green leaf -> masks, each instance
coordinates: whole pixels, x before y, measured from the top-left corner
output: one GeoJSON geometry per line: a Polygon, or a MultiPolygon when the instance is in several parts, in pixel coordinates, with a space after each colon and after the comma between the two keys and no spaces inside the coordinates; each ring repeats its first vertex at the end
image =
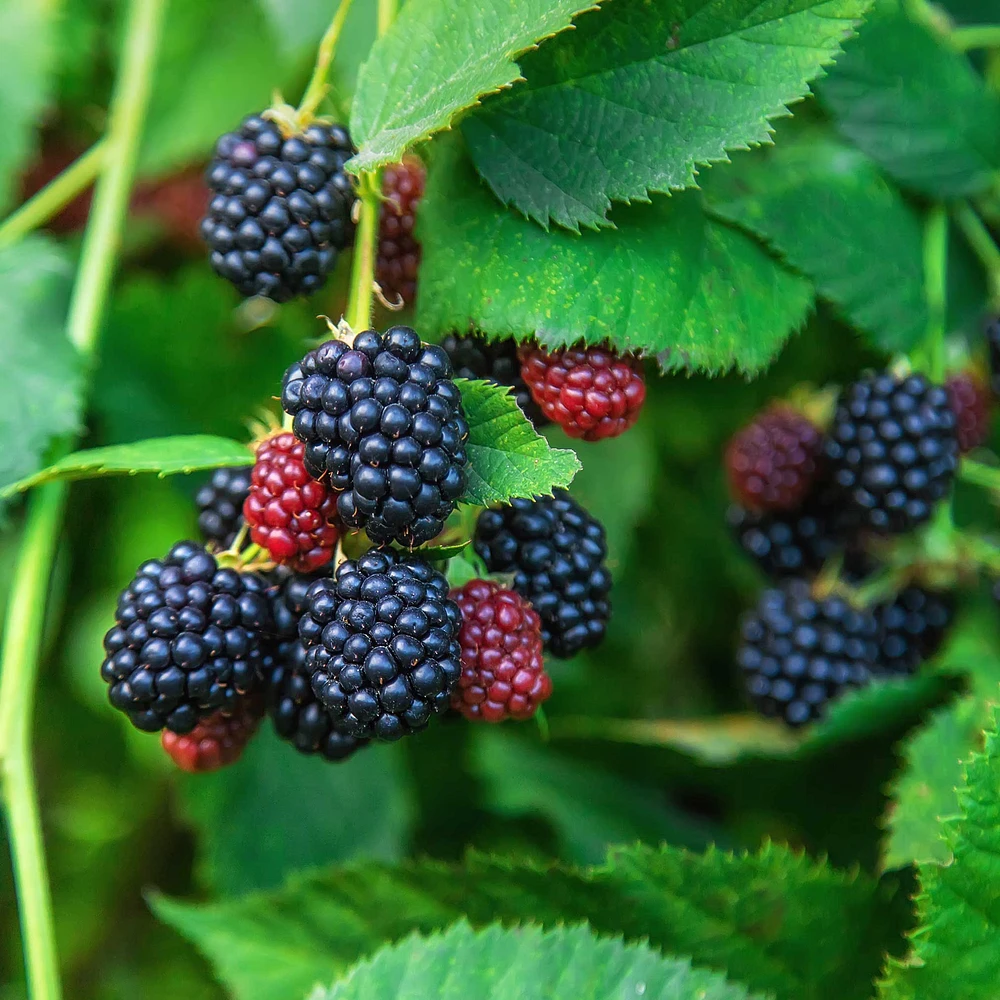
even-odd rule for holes
{"type": "Polygon", "coordinates": [[[133,443],[83,450],[67,456],[45,469],[11,484],[0,490],[0,500],[53,480],[75,480],[118,474],[157,473],[160,477],[222,467],[237,467],[251,464],[252,456],[246,445],[229,439],[207,435],[192,435],[158,438],[133,443]]]}
{"type": "Polygon", "coordinates": [[[468,452],[468,485],[463,501],[480,506],[506,502],[513,498],[551,495],[554,487],[567,487],[581,466],[573,450],[550,448],[546,440],[537,433],[518,406],[509,388],[488,381],[456,379],[469,427],[468,452]]]}
{"type": "Polygon", "coordinates": [[[827,78],[817,86],[818,92],[842,133],[901,183],[922,193],[939,198],[963,197],[983,192],[995,182],[1000,166],[1000,96],[990,92],[964,55],[949,48],[945,39],[925,26],[912,22],[895,3],[884,3],[849,45],[827,78]]]}
{"type": "Polygon", "coordinates": [[[49,100],[54,81],[53,77],[56,23],[58,8],[54,3],[0,0],[0,24],[4,25],[0,37],[0,119],[3,123],[4,135],[0,147],[0,208],[6,208],[15,193],[18,173],[34,146],[34,132],[49,100]]]}
{"type": "Polygon", "coordinates": [[[619,349],[657,353],[663,368],[720,372],[736,366],[749,374],[766,366],[805,317],[813,298],[810,283],[786,271],[749,237],[705,216],[698,191],[656,200],[650,206],[621,206],[615,213],[616,229],[578,236],[562,231],[548,233],[495,202],[455,143],[437,143],[444,148],[435,159],[421,211],[419,232],[423,245],[418,322],[431,335],[477,328],[491,338],[535,338],[547,347],[610,342],[619,349]]]}
{"type": "Polygon", "coordinates": [[[81,404],[81,377],[79,356],[66,338],[65,325],[73,269],[63,253],[53,244],[39,237],[32,237],[13,247],[0,250],[0,300],[4,304],[0,333],[0,488],[36,471],[52,438],[78,430],[81,404]]]}
{"type": "Polygon", "coordinates": [[[918,929],[911,935],[912,951],[902,962],[892,962],[878,995],[885,1000],[995,1000],[1000,972],[1000,760],[1000,733],[996,730],[1000,718],[994,708],[983,753],[974,753],[964,769],[964,782],[958,794],[958,813],[944,819],[943,834],[953,859],[949,865],[929,864],[919,866],[921,892],[917,898],[918,929]]]}
{"type": "Polygon", "coordinates": [[[359,73],[350,122],[352,136],[359,151],[347,166],[356,173],[399,160],[408,147],[449,126],[459,112],[475,104],[482,95],[507,87],[520,78],[514,58],[545,38],[567,28],[575,15],[595,6],[585,0],[493,0],[485,5],[477,0],[408,0],[389,30],[375,44],[359,73]]]}
{"type": "Polygon", "coordinates": [[[692,968],[689,961],[662,956],[644,944],[624,945],[620,940],[596,937],[585,925],[544,931],[532,925],[508,930],[496,925],[476,932],[463,920],[443,933],[426,938],[412,936],[396,945],[388,946],[354,968],[328,991],[316,990],[309,1000],[392,1000],[412,997],[453,996],[476,1000],[601,1000],[613,997],[643,996],[655,1000],[750,1000],[745,988],[729,983],[720,975],[692,968]]]}
{"type": "Polygon", "coordinates": [[[818,293],[833,303],[850,323],[873,335],[876,346],[889,353],[910,352],[925,333],[927,324],[922,257],[922,225],[916,213],[863,154],[828,140],[781,143],[766,156],[742,157],[733,169],[712,171],[706,193],[712,212],[759,235],[796,269],[814,281],[818,293]]]}
{"type": "Polygon", "coordinates": [[[238,763],[222,772],[182,778],[185,810],[199,832],[199,857],[202,879],[221,894],[229,895],[280,885],[292,872],[359,858],[393,860],[401,855],[410,833],[412,813],[399,752],[383,745],[368,748],[345,762],[331,763],[320,757],[298,754],[268,729],[254,738],[238,763]]]}
{"type": "Polygon", "coordinates": [[[185,903],[157,896],[151,902],[158,915],[195,944],[214,965],[221,980],[238,1000],[275,1000],[304,995],[315,982],[331,980],[372,949],[416,931],[430,934],[465,916],[474,927],[531,921],[546,928],[587,920],[599,934],[621,934],[626,941],[645,941],[664,952],[688,955],[695,964],[723,972],[753,989],[799,1000],[861,1000],[870,996],[871,983],[897,930],[890,895],[865,875],[841,873],[780,846],[768,845],[755,854],[734,856],[711,849],[702,855],[672,848],[623,847],[613,850],[604,866],[580,870],[471,856],[455,866],[425,861],[396,867],[362,863],[295,878],[279,891],[209,904],[185,903]]]}
{"type": "Polygon", "coordinates": [[[819,0],[761,5],[757,0],[733,0],[715,5],[709,18],[703,5],[680,0],[650,5],[646,0],[616,0],[598,15],[582,17],[574,30],[524,58],[520,66],[527,85],[487,101],[481,110],[461,124],[475,165],[499,198],[547,228],[551,220],[571,229],[612,225],[607,213],[613,201],[647,200],[649,192],[668,192],[696,184],[696,166],[727,159],[727,152],[770,141],[769,119],[787,113],[787,105],[808,94],[808,83],[833,59],[870,0],[819,0]]]}

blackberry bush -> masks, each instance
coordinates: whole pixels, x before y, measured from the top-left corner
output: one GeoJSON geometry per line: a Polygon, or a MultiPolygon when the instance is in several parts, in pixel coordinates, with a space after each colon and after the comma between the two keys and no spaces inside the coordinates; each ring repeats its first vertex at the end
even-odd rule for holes
{"type": "Polygon", "coordinates": [[[316,698],[342,730],[354,738],[392,741],[425,728],[431,717],[447,709],[460,672],[460,649],[457,638],[461,622],[459,609],[449,597],[446,578],[421,558],[386,548],[371,550],[358,559],[343,562],[332,579],[320,579],[310,587],[298,631],[307,650],[306,661],[316,698]]]}
{"type": "Polygon", "coordinates": [[[604,528],[563,490],[554,490],[554,496],[532,500],[516,499],[500,509],[484,511],[477,520],[474,547],[492,573],[513,573],[513,589],[529,602],[541,618],[545,648],[558,657],[569,657],[583,649],[598,645],[603,639],[610,614],[611,576],[606,564],[607,552],[604,528]]]}
{"type": "Polygon", "coordinates": [[[213,544],[220,549],[227,549],[234,541],[242,524],[242,513],[244,502],[250,489],[250,477],[252,466],[231,468],[219,468],[213,472],[209,481],[200,488],[195,497],[195,502],[198,509],[198,527],[204,541],[213,544]]]}
{"type": "Polygon", "coordinates": [[[293,417],[293,433],[305,445],[304,464],[311,476],[328,484],[338,494],[337,507],[340,519],[348,527],[365,530],[374,542],[397,541],[412,547],[437,536],[465,489],[468,428],[448,356],[441,347],[422,344],[414,329],[395,326],[382,335],[372,330],[358,334],[351,346],[334,339],[307,353],[302,361],[289,368],[284,377],[281,400],[285,411],[293,417]]]}
{"type": "Polygon", "coordinates": [[[345,128],[313,122],[299,135],[285,136],[279,124],[259,114],[246,117],[237,131],[224,134],[216,144],[214,156],[205,175],[212,194],[200,231],[210,251],[210,263],[215,272],[233,283],[243,296],[262,295],[279,302],[318,291],[353,236],[351,215],[355,195],[344,165],[354,151],[345,128]]]}

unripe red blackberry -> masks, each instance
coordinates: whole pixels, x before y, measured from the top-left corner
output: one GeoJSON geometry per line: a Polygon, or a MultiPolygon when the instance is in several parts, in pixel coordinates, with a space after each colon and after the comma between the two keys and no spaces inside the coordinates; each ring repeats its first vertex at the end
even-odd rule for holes
{"type": "Polygon", "coordinates": [[[236,762],[257,730],[263,714],[263,700],[256,694],[239,700],[232,714],[220,711],[200,721],[190,733],[182,735],[166,730],[161,733],[161,746],[180,769],[190,773],[204,773],[217,770],[236,762]]]}
{"type": "Polygon", "coordinates": [[[194,498],[199,511],[198,526],[204,540],[224,550],[233,543],[243,522],[243,506],[250,488],[251,465],[241,467],[227,467],[216,469],[208,482],[201,487],[194,498]]]}
{"type": "Polygon", "coordinates": [[[115,625],[104,637],[105,658],[100,674],[109,686],[109,701],[144,732],[166,728],[180,734],[192,732],[199,720],[223,710],[235,715],[240,700],[261,686],[265,639],[273,629],[265,582],[257,575],[219,567],[214,556],[194,542],[178,542],[164,559],[145,562],[119,598],[115,625]]]}
{"type": "Polygon", "coordinates": [[[306,470],[303,461],[305,447],[291,432],[281,432],[266,439],[258,445],[251,477],[251,485],[243,509],[244,517],[250,528],[253,541],[267,550],[275,561],[301,573],[314,571],[331,560],[339,538],[339,530],[335,521],[337,506],[336,497],[325,483],[313,479],[306,470]]]}
{"type": "Polygon", "coordinates": [[[447,354],[441,347],[422,344],[415,330],[397,325],[382,335],[373,330],[358,333],[351,347],[339,340],[329,341],[309,352],[284,374],[281,405],[293,418],[293,434],[306,445],[304,456],[305,468],[338,494],[338,518],[349,527],[364,529],[375,543],[397,541],[411,548],[438,535],[466,487],[468,426],[447,354]]]}
{"type": "Polygon", "coordinates": [[[299,135],[285,137],[278,125],[258,114],[245,118],[238,131],[223,135],[216,143],[215,155],[205,175],[213,195],[200,231],[210,250],[210,262],[216,273],[232,282],[243,296],[262,295],[280,303],[319,290],[335,263],[338,255],[354,237],[351,216],[355,195],[344,165],[354,152],[348,134],[341,126],[313,122],[299,135]]]}
{"type": "Polygon", "coordinates": [[[534,399],[548,419],[560,425],[569,436],[589,441],[596,441],[620,435],[634,425],[645,399],[645,383],[641,360],[633,354],[620,355],[602,347],[564,348],[550,353],[537,346],[525,345],[519,350],[522,376],[534,399]]]}
{"type": "Polygon", "coordinates": [[[498,722],[508,718],[520,720],[529,719],[552,692],[551,679],[544,669],[541,621],[537,613],[519,594],[486,580],[473,580],[451,594],[462,614],[460,634],[462,672],[452,696],[452,707],[471,720],[498,722]]]}
{"type": "Polygon", "coordinates": [[[952,486],[958,462],[957,420],[944,386],[932,384],[923,374],[899,376],[883,371],[859,380],[843,389],[826,442],[825,451],[834,483],[845,492],[845,497],[872,530],[887,534],[908,532],[930,519],[936,504],[944,498],[952,486]]]}
{"type": "Polygon", "coordinates": [[[820,467],[823,445],[822,432],[804,415],[790,407],[779,404],[766,409],[730,440],[725,453],[725,466],[731,492],[735,501],[752,510],[765,511],[790,511],[800,506],[814,484],[820,467]]]}
{"type": "Polygon", "coordinates": [[[412,305],[415,300],[418,274],[421,257],[421,246],[414,236],[417,209],[425,188],[426,170],[421,160],[413,156],[407,156],[401,163],[387,166],[382,173],[382,201],[379,220],[379,239],[375,273],[376,279],[387,299],[397,298],[407,305],[412,305]]]}
{"type": "Polygon", "coordinates": [[[982,378],[975,371],[968,370],[950,375],[946,382],[951,406],[956,415],[957,421],[956,431],[960,453],[965,454],[985,444],[989,436],[992,413],[992,399],[988,388],[982,378]]]}

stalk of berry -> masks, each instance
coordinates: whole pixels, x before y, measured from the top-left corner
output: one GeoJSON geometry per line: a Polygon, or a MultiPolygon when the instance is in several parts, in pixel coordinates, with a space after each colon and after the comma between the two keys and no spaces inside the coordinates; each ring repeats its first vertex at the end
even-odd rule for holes
{"type": "Polygon", "coordinates": [[[277,432],[257,445],[256,458],[250,477],[250,487],[242,510],[253,541],[267,551],[274,561],[301,573],[311,572],[328,563],[333,557],[340,534],[336,521],[337,499],[327,484],[313,478],[304,466],[304,446],[291,432],[277,432]]]}
{"type": "Polygon", "coordinates": [[[452,697],[452,708],[474,721],[499,722],[509,718],[523,720],[531,717],[552,692],[551,679],[544,669],[541,620],[537,612],[518,594],[491,581],[476,579],[451,593],[461,612],[462,623],[459,635],[462,671],[452,697]]]}
{"type": "Polygon", "coordinates": [[[406,305],[412,305],[416,298],[417,279],[421,256],[421,247],[414,235],[417,209],[425,188],[426,170],[421,160],[413,156],[408,156],[400,163],[386,167],[382,173],[382,200],[379,217],[378,248],[375,270],[375,276],[384,296],[390,300],[394,299],[406,305]]]}
{"type": "Polygon", "coordinates": [[[620,435],[634,425],[645,400],[645,384],[641,361],[635,354],[620,355],[602,347],[564,348],[550,353],[539,347],[527,345],[520,348],[521,372],[534,400],[548,419],[560,425],[572,437],[590,441],[596,441],[620,435]]]}

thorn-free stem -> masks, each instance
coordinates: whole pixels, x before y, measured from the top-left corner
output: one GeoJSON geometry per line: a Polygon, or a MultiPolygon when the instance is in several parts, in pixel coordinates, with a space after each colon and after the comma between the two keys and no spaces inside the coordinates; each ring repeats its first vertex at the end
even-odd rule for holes
{"type": "Polygon", "coordinates": [[[944,206],[936,205],[931,208],[925,227],[923,250],[925,293],[928,321],[925,343],[928,374],[934,382],[941,383],[945,376],[945,340],[947,284],[948,220],[944,206]]]}
{"type": "Polygon", "coordinates": [[[350,292],[345,319],[355,332],[360,332],[371,328],[379,215],[380,207],[378,172],[366,172],[358,178],[358,197],[361,208],[356,235],[350,292]]]}
{"type": "Polygon", "coordinates": [[[397,9],[397,0],[378,0],[377,13],[377,31],[379,38],[387,31],[396,17],[397,9]]]}
{"type": "Polygon", "coordinates": [[[336,12],[319,45],[313,73],[297,110],[297,117],[304,122],[312,118],[322,102],[328,90],[328,74],[336,51],[336,47],[353,0],[340,0],[336,12]]]}
{"type": "Polygon", "coordinates": [[[970,246],[979,258],[987,273],[988,288],[991,308],[1000,307],[1000,252],[990,232],[969,203],[964,201],[955,203],[952,208],[952,213],[956,223],[970,246]]]}
{"type": "Polygon", "coordinates": [[[972,25],[953,28],[949,35],[949,40],[953,47],[962,51],[983,48],[1000,48],[1000,25],[995,24],[991,25],[972,25]]]}
{"type": "Polygon", "coordinates": [[[46,224],[92,184],[102,168],[107,144],[102,140],[93,146],[17,209],[0,224],[0,249],[15,244],[31,232],[46,224]]]}

